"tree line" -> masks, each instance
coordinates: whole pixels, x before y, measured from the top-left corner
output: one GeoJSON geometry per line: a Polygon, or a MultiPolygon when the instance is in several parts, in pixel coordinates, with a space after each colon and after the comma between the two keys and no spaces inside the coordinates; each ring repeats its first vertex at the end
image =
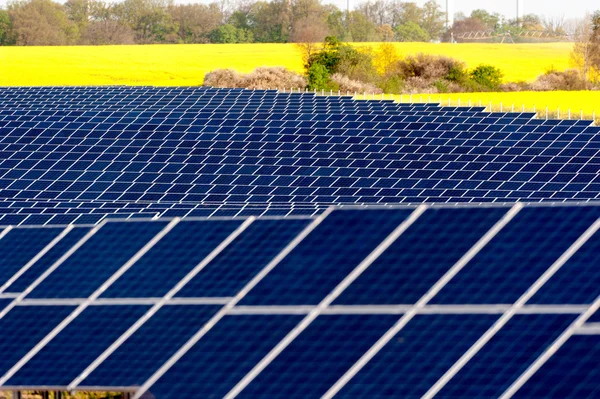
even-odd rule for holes
{"type": "Polygon", "coordinates": [[[48,0],[16,0],[0,11],[0,45],[90,45],[172,43],[241,43],[322,42],[326,36],[334,36],[343,41],[365,42],[408,41],[448,41],[461,32],[480,30],[492,30],[498,32],[514,32],[525,29],[563,33],[565,28],[561,20],[545,20],[535,15],[528,15],[519,20],[508,20],[500,15],[476,9],[469,17],[458,13],[452,27],[446,27],[446,14],[435,0],[429,0],[421,7],[414,3],[400,0],[367,0],[349,12],[317,0],[221,0],[208,4],[176,4],[170,0],[123,0],[119,2],[99,0],[67,0],[64,4],[48,0]]]}

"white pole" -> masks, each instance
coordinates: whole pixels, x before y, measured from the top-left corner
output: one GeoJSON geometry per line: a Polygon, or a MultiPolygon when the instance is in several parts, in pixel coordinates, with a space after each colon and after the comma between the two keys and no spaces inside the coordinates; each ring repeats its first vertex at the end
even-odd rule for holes
{"type": "Polygon", "coordinates": [[[511,112],[514,112],[515,107],[513,102],[511,109],[511,112]]]}
{"type": "Polygon", "coordinates": [[[557,107],[557,119],[560,119],[560,107],[557,107]]]}
{"type": "Polygon", "coordinates": [[[413,102],[413,98],[412,94],[410,94],[409,101],[411,104],[413,102]]]}
{"type": "Polygon", "coordinates": [[[522,104],[522,111],[524,114],[525,110],[525,106],[526,105],[522,104]]]}
{"type": "Polygon", "coordinates": [[[571,110],[569,107],[568,112],[568,118],[570,121],[571,117],[571,110]]]}
{"type": "Polygon", "coordinates": [[[462,99],[458,98],[458,107],[462,106],[461,105],[461,100],[462,99]]]}
{"type": "Polygon", "coordinates": [[[504,103],[500,102],[500,112],[503,112],[503,104],[504,103]]]}
{"type": "Polygon", "coordinates": [[[581,108],[580,113],[580,120],[583,120],[583,111],[581,108]]]}
{"type": "Polygon", "coordinates": [[[468,102],[468,106],[471,107],[471,99],[469,99],[468,102]]]}
{"type": "Polygon", "coordinates": [[[547,105],[546,108],[546,114],[545,119],[548,120],[549,111],[549,107],[547,105]]]}
{"type": "Polygon", "coordinates": [[[419,102],[422,103],[423,103],[422,96],[420,96],[420,98],[419,102]]]}

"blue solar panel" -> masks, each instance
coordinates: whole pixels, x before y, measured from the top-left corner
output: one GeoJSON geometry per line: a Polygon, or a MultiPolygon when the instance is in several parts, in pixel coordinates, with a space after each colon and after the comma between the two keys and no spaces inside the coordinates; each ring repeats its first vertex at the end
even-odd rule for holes
{"type": "Polygon", "coordinates": [[[498,398],[547,348],[575,319],[577,315],[553,314],[541,315],[515,315],[448,383],[436,396],[442,398],[498,398]]]}
{"type": "Polygon", "coordinates": [[[2,355],[0,358],[0,373],[4,374],[15,364],[70,313],[75,309],[71,306],[17,306],[8,312],[0,321],[0,351],[2,355]]]}
{"type": "Polygon", "coordinates": [[[8,381],[6,385],[21,386],[66,386],[73,380],[99,355],[150,308],[147,306],[93,306],[89,307],[73,321],[28,362],[8,381]]]}
{"type": "Polygon", "coordinates": [[[156,370],[162,364],[194,334],[219,310],[220,306],[186,306],[168,305],[163,307],[147,322],[136,332],[83,381],[80,386],[100,387],[119,386],[138,386],[144,383],[156,370]]]}
{"type": "Polygon", "coordinates": [[[600,364],[597,360],[600,356],[600,335],[574,335],[537,371],[513,397],[517,398],[540,399],[588,399],[597,398],[600,394],[600,364]]]}
{"type": "Polygon", "coordinates": [[[411,398],[420,398],[498,318],[493,315],[418,315],[413,318],[377,355],[358,372],[336,396],[342,398],[388,398],[392,397],[411,398]]]}
{"type": "Polygon", "coordinates": [[[0,263],[2,266],[0,269],[0,285],[5,283],[22,268],[33,258],[60,233],[62,229],[58,228],[17,228],[11,230],[7,235],[0,239],[0,263]]]}
{"type": "Polygon", "coordinates": [[[449,209],[429,209],[414,223],[347,288],[333,303],[337,305],[378,304],[408,304],[415,303],[507,212],[505,208],[482,208],[474,209],[462,208],[449,209]]]}
{"type": "Polygon", "coordinates": [[[196,276],[183,287],[176,296],[181,297],[224,297],[235,296],[245,284],[249,282],[252,277],[262,269],[309,224],[310,220],[306,219],[270,220],[256,220],[237,238],[196,276]]]}
{"type": "Polygon", "coordinates": [[[245,398],[270,398],[275,399],[292,398],[320,398],[336,380],[362,356],[397,320],[397,316],[389,315],[329,315],[317,317],[296,339],[245,388],[238,397],[245,398]]]}
{"type": "Polygon", "coordinates": [[[133,256],[147,243],[166,226],[166,222],[132,222],[130,223],[107,223],[64,262],[27,296],[34,298],[81,298],[88,297],[133,256]]]}
{"type": "Polygon", "coordinates": [[[600,216],[600,209],[584,207],[537,207],[522,209],[509,224],[505,227],[430,301],[434,304],[494,304],[515,302],[600,216]]]}
{"type": "Polygon", "coordinates": [[[600,232],[596,232],[537,292],[528,302],[530,304],[591,304],[600,294],[600,269],[598,266],[600,263],[600,232]]]}
{"type": "Polygon", "coordinates": [[[239,303],[245,305],[294,305],[317,304],[323,299],[391,233],[409,216],[410,210],[342,210],[333,212],[318,226],[252,290],[239,303]]]}
{"type": "Polygon", "coordinates": [[[83,236],[89,232],[89,228],[78,227],[73,229],[66,235],[38,260],[12,283],[6,288],[5,292],[22,292],[30,285],[47,269],[77,243],[83,236]]]}
{"type": "Polygon", "coordinates": [[[102,297],[110,298],[121,297],[162,297],[171,289],[232,233],[241,225],[242,221],[182,221],[171,230],[124,274],[103,293],[102,297]]]}
{"type": "Polygon", "coordinates": [[[188,352],[153,385],[150,390],[151,394],[158,398],[170,399],[185,397],[210,397],[221,398],[231,389],[301,320],[302,316],[290,315],[254,315],[250,316],[226,316],[221,320],[188,352]]]}

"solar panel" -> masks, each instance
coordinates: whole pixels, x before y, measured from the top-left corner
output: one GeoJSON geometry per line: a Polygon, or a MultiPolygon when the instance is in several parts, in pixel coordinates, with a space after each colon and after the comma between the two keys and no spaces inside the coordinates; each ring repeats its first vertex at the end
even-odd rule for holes
{"type": "Polygon", "coordinates": [[[147,392],[159,398],[200,397],[458,397],[583,397],[600,391],[595,364],[581,352],[594,353],[600,310],[595,246],[599,234],[598,129],[586,121],[543,121],[523,112],[489,113],[480,107],[443,107],[438,104],[397,104],[390,101],[356,101],[349,97],[237,89],[123,87],[0,88],[0,254],[5,267],[0,275],[0,385],[4,389],[129,391],[137,399],[147,392]]]}

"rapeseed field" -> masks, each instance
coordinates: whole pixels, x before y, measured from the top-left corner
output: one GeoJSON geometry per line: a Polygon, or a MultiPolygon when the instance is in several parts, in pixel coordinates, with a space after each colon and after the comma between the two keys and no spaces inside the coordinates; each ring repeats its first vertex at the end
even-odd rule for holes
{"type": "MultiPolygon", "coordinates": [[[[37,47],[0,47],[0,86],[39,85],[200,85],[206,73],[217,68],[231,68],[241,72],[248,72],[260,66],[283,66],[300,73],[303,67],[300,53],[293,44],[206,44],[202,45],[157,45],[101,46],[37,47]]],[[[505,81],[531,81],[550,68],[561,70],[569,68],[569,54],[573,45],[566,43],[542,44],[448,44],[415,43],[396,43],[399,54],[404,55],[422,52],[449,56],[465,61],[470,68],[482,63],[494,64],[505,72],[505,81]]],[[[377,47],[377,43],[362,44],[357,45],[377,47]]]]}

